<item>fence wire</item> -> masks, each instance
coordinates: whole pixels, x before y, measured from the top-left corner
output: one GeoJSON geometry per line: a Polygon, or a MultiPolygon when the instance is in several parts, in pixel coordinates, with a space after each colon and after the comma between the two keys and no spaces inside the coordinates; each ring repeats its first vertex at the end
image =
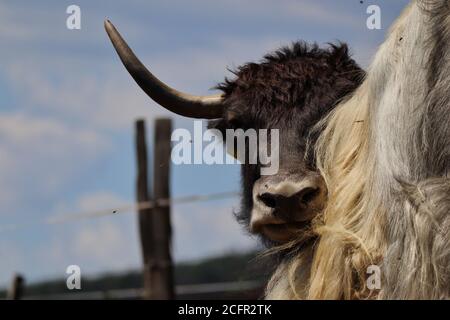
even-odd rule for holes
{"type": "Polygon", "coordinates": [[[20,224],[13,224],[0,226],[0,233],[10,231],[18,230],[40,225],[55,225],[70,222],[119,214],[135,212],[146,209],[151,209],[157,207],[162,207],[174,205],[208,201],[234,198],[240,195],[238,192],[221,192],[223,193],[218,193],[202,195],[194,195],[164,199],[153,200],[149,201],[125,204],[119,207],[85,212],[60,215],[51,217],[38,221],[20,224]]]}

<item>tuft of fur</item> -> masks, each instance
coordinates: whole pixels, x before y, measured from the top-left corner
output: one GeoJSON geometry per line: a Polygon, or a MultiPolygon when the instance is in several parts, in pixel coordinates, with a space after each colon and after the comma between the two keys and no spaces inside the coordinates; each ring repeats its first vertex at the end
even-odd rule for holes
{"type": "Polygon", "coordinates": [[[396,219],[400,225],[388,231],[392,232],[383,264],[386,277],[385,282],[385,289],[381,291],[380,298],[389,299],[450,299],[450,256],[449,241],[450,221],[449,217],[450,205],[450,178],[431,178],[415,184],[401,183],[402,190],[397,196],[396,208],[403,216],[396,219]]]}

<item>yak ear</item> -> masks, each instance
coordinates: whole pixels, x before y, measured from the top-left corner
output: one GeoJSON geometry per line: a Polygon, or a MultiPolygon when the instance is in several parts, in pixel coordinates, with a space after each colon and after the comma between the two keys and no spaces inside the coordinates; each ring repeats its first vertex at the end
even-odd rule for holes
{"type": "Polygon", "coordinates": [[[225,137],[226,131],[226,129],[229,129],[228,123],[227,123],[226,119],[222,118],[218,119],[210,120],[208,122],[207,128],[210,129],[214,129],[220,131],[223,136],[224,137],[225,137]]]}

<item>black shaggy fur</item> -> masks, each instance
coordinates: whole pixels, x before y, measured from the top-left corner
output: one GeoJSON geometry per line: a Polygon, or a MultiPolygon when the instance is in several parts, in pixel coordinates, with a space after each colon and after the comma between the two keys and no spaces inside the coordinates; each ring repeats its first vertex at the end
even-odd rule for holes
{"type": "MultiPolygon", "coordinates": [[[[328,48],[320,48],[315,44],[309,45],[304,42],[295,42],[291,46],[283,48],[271,54],[266,55],[260,63],[248,63],[234,71],[235,79],[227,79],[217,87],[224,92],[226,108],[222,119],[210,122],[209,127],[221,130],[229,129],[280,129],[280,166],[298,166],[313,167],[313,159],[305,160],[305,149],[307,138],[311,139],[313,144],[316,138],[309,135],[310,129],[321,119],[341,100],[359,86],[364,77],[364,72],[350,56],[347,45],[341,43],[337,44],[330,44],[328,48]]],[[[236,216],[244,225],[248,227],[252,205],[252,186],[259,177],[259,166],[246,164],[242,168],[242,205],[241,212],[236,216]]]]}

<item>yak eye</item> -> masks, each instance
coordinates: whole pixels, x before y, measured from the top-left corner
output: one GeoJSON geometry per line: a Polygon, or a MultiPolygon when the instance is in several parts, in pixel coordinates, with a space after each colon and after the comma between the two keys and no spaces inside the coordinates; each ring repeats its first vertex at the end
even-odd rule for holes
{"type": "Polygon", "coordinates": [[[230,119],[229,124],[230,128],[234,129],[241,128],[242,128],[242,122],[238,119],[235,118],[231,120],[230,119]]]}
{"type": "Polygon", "coordinates": [[[231,129],[244,129],[245,131],[245,126],[243,121],[241,119],[237,118],[233,118],[228,121],[228,128],[231,129]]]}
{"type": "Polygon", "coordinates": [[[239,115],[237,112],[233,111],[229,111],[227,114],[226,118],[228,126],[228,128],[233,129],[242,128],[242,119],[240,119],[239,115]]]}

